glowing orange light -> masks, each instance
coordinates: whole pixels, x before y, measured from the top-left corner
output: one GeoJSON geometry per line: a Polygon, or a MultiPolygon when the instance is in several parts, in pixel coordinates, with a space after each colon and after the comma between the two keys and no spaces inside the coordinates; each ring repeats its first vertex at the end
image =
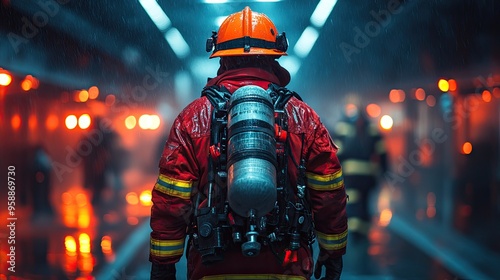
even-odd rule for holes
{"type": "Polygon", "coordinates": [[[108,254],[112,253],[112,241],[111,237],[106,235],[107,236],[103,236],[100,243],[102,251],[104,254],[108,254]]]}
{"type": "Polygon", "coordinates": [[[139,197],[139,199],[142,205],[146,206],[150,206],[152,203],[151,201],[152,195],[150,190],[144,190],[146,191],[142,191],[139,197]]]}
{"type": "Polygon", "coordinates": [[[482,93],[482,98],[484,102],[490,102],[492,100],[492,96],[491,94],[488,90],[484,90],[482,93]]]}
{"type": "Polygon", "coordinates": [[[449,79],[448,81],[449,87],[449,91],[452,91],[453,92],[457,90],[457,84],[456,80],[452,79],[449,79]]]}
{"type": "Polygon", "coordinates": [[[69,274],[73,274],[77,272],[77,263],[78,257],[77,259],[76,253],[72,253],[74,254],[66,254],[64,260],[64,271],[69,274]]]}
{"type": "Polygon", "coordinates": [[[77,212],[78,210],[76,205],[75,205],[72,200],[69,204],[62,204],[63,223],[66,227],[71,228],[76,227],[77,223],[77,212]]]}
{"type": "Polygon", "coordinates": [[[1,70],[0,75],[0,86],[9,86],[12,81],[12,76],[8,73],[1,70]]]}
{"type": "Polygon", "coordinates": [[[393,124],[393,120],[389,115],[385,115],[381,117],[380,121],[380,125],[383,129],[388,130],[392,128],[393,124]]]}
{"type": "Polygon", "coordinates": [[[77,250],[77,246],[75,238],[72,236],[66,236],[65,239],[64,243],[66,252],[69,255],[75,255],[77,250]]]}
{"type": "Polygon", "coordinates": [[[59,123],[57,116],[53,114],[52,114],[48,116],[46,120],[45,125],[47,129],[47,130],[51,131],[55,130],[58,126],[58,121],[59,123]]]}
{"type": "Polygon", "coordinates": [[[90,207],[81,207],[78,212],[78,216],[77,220],[78,228],[83,228],[81,229],[88,228],[90,224],[90,220],[91,216],[90,207]]]}
{"type": "Polygon", "coordinates": [[[86,102],[89,98],[89,92],[86,90],[81,90],[78,95],[78,100],[81,102],[86,102]]]}
{"type": "Polygon", "coordinates": [[[157,115],[151,115],[150,118],[150,124],[149,129],[154,130],[158,129],[160,125],[160,117],[157,115]]]}
{"type": "Polygon", "coordinates": [[[79,117],[78,122],[78,126],[82,129],[86,129],[90,126],[91,122],[91,119],[89,114],[83,114],[79,117]]]}
{"type": "Polygon", "coordinates": [[[420,101],[423,101],[425,99],[426,95],[425,91],[421,88],[417,88],[419,89],[416,89],[415,94],[415,98],[420,101]]]}
{"type": "Polygon", "coordinates": [[[31,80],[32,84],[32,88],[35,89],[37,89],[39,85],[39,80],[36,78],[30,75],[26,76],[31,80]]]}
{"type": "Polygon", "coordinates": [[[18,130],[20,128],[21,124],[22,121],[20,115],[18,114],[16,114],[12,116],[11,121],[11,125],[13,129],[14,130],[18,130]]]}
{"type": "Polygon", "coordinates": [[[403,90],[398,90],[399,98],[400,102],[404,102],[406,97],[405,91],[403,90]]]}
{"type": "Polygon", "coordinates": [[[33,130],[34,129],[37,127],[37,123],[38,123],[36,115],[33,114],[29,116],[28,121],[28,125],[29,129],[33,130]]]}
{"type": "Polygon", "coordinates": [[[137,122],[135,117],[133,116],[128,116],[125,120],[125,125],[127,129],[132,129],[136,126],[137,122]]]}
{"type": "Polygon", "coordinates": [[[426,101],[427,105],[431,107],[434,107],[436,103],[436,98],[434,96],[430,95],[428,97],[427,95],[426,101]]]}
{"type": "Polygon", "coordinates": [[[66,117],[65,122],[66,127],[71,130],[75,128],[77,126],[78,122],[77,117],[74,115],[70,115],[66,117]]]}
{"type": "Polygon", "coordinates": [[[375,118],[378,117],[381,113],[381,109],[379,105],[373,103],[368,105],[367,104],[366,111],[369,117],[375,118]]]}
{"type": "Polygon", "coordinates": [[[438,88],[443,92],[448,92],[450,87],[448,81],[444,79],[440,79],[438,82],[438,88]]]}
{"type": "Polygon", "coordinates": [[[68,192],[64,192],[61,196],[61,199],[63,203],[64,204],[68,205],[73,203],[73,199],[72,195],[68,192]]]}
{"type": "Polygon", "coordinates": [[[379,223],[380,225],[385,227],[385,226],[389,225],[390,222],[392,218],[392,211],[388,209],[384,209],[380,214],[379,223]]]}
{"type": "Polygon", "coordinates": [[[405,99],[405,93],[403,90],[393,89],[392,89],[389,94],[389,99],[392,103],[396,103],[403,102],[405,99]]]}
{"type": "Polygon", "coordinates": [[[90,253],[91,251],[90,237],[89,236],[87,233],[81,233],[78,238],[79,242],[79,251],[82,253],[90,253]]]}
{"type": "Polygon", "coordinates": [[[79,207],[83,207],[83,206],[87,205],[87,195],[86,195],[83,193],[78,193],[75,197],[76,203],[79,207]]]}
{"type": "Polygon", "coordinates": [[[25,91],[28,91],[33,88],[32,87],[33,84],[31,80],[30,80],[27,79],[23,80],[21,84],[21,88],[25,91]]]}
{"type": "Polygon", "coordinates": [[[97,98],[99,94],[99,90],[97,86],[93,86],[89,88],[88,92],[89,96],[88,98],[91,99],[95,99],[97,98]]]}
{"type": "Polygon", "coordinates": [[[145,129],[149,129],[151,127],[152,119],[151,121],[151,116],[147,114],[144,114],[139,117],[139,127],[145,130],[145,129]]]}
{"type": "Polygon", "coordinates": [[[472,144],[469,142],[465,142],[462,146],[462,153],[465,154],[470,154],[472,151],[472,144]]]}
{"type": "Polygon", "coordinates": [[[115,95],[111,94],[107,96],[106,95],[105,101],[105,105],[107,106],[111,106],[115,103],[116,99],[115,95]]]}
{"type": "Polygon", "coordinates": [[[137,217],[128,217],[127,219],[127,223],[130,225],[136,225],[140,222],[139,221],[137,217]]]}
{"type": "MultiPolygon", "coordinates": [[[[95,261],[93,255],[91,254],[86,253],[82,253],[82,254],[78,259],[78,268],[84,275],[86,274],[90,274],[93,270],[94,264],[95,266],[95,261]]],[[[95,279],[89,275],[87,276],[78,277],[76,280],[82,280],[95,279]]]]}
{"type": "Polygon", "coordinates": [[[132,205],[137,205],[139,203],[139,199],[136,193],[134,192],[131,192],[127,193],[125,198],[126,198],[127,203],[131,204],[132,205]]]}

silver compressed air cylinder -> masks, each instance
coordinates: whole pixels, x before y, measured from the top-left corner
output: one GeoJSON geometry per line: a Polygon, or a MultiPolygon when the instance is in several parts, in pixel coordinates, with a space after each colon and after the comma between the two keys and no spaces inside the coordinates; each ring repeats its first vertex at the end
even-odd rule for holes
{"type": "Polygon", "coordinates": [[[239,216],[247,217],[251,209],[255,210],[257,217],[262,217],[273,209],[277,198],[276,181],[276,142],[274,132],[274,108],[271,97],[263,88],[256,86],[244,86],[235,91],[229,100],[228,115],[228,145],[227,149],[228,179],[228,201],[231,208],[239,216]]]}

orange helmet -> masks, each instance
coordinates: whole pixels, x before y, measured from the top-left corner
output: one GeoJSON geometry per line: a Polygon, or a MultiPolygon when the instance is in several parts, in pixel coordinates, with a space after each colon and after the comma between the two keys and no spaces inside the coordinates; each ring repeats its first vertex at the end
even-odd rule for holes
{"type": "Polygon", "coordinates": [[[274,24],[265,14],[254,12],[247,6],[242,11],[230,15],[224,20],[219,29],[219,32],[213,32],[212,36],[207,40],[206,49],[207,52],[214,50],[210,58],[228,56],[257,55],[271,55],[276,56],[287,55],[286,51],[288,47],[288,43],[284,31],[279,35],[274,24]]]}

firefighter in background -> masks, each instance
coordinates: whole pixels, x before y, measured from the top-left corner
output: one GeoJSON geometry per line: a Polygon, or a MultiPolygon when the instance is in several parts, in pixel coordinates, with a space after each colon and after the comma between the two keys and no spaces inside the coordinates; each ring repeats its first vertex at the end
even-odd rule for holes
{"type": "Polygon", "coordinates": [[[360,104],[355,98],[347,98],[344,114],[340,121],[336,123],[332,135],[335,142],[339,147],[338,156],[343,168],[344,180],[348,197],[347,212],[349,217],[348,221],[349,231],[349,235],[354,241],[366,238],[370,225],[371,218],[369,206],[370,193],[376,188],[378,182],[378,178],[387,171],[387,158],[385,146],[385,142],[377,126],[371,123],[361,108],[360,104]]]}
{"type": "MultiPolygon", "coordinates": [[[[325,270],[326,275],[323,279],[340,279],[342,268],[342,256],[346,253],[347,236],[346,195],[343,182],[341,167],[336,154],[337,150],[327,130],[314,110],[295,96],[290,98],[284,106],[287,124],[287,139],[289,150],[287,165],[289,185],[298,189],[299,170],[303,170],[305,179],[304,188],[314,221],[314,230],[320,249],[319,257],[315,267],[310,244],[301,242],[296,252],[289,255],[285,244],[263,243],[257,256],[250,257],[242,255],[242,245],[229,242],[223,253],[221,260],[205,263],[200,252],[211,248],[202,248],[193,241],[214,231],[208,227],[202,232],[200,228],[189,238],[186,255],[188,279],[309,279],[313,274],[319,279],[325,270]]],[[[151,266],[151,279],[176,279],[176,264],[184,254],[185,240],[192,227],[193,216],[198,204],[196,197],[202,197],[200,205],[206,205],[211,185],[207,184],[210,176],[211,132],[212,113],[217,109],[206,96],[202,95],[183,110],[174,121],[159,162],[159,176],[152,192],[150,255],[151,266]]],[[[274,24],[266,15],[254,12],[248,7],[228,17],[207,41],[207,52],[214,50],[210,58],[220,57],[220,67],[215,78],[209,79],[205,89],[216,89],[230,96],[240,88],[250,85],[258,86],[266,90],[273,87],[285,87],[290,81],[290,73],[278,64],[277,58],[285,54],[288,44],[284,33],[278,33],[274,24]]],[[[217,240],[226,245],[227,239],[217,240]]]]}

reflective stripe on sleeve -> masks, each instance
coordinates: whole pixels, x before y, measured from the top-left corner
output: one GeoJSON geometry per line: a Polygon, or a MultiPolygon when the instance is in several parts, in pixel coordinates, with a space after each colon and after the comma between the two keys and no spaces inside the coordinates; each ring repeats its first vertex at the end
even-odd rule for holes
{"type": "Polygon", "coordinates": [[[338,171],[332,174],[320,175],[309,172],[306,173],[308,187],[314,190],[321,191],[329,191],[337,189],[343,186],[343,181],[342,170],[338,170],[338,171]]]}
{"type": "Polygon", "coordinates": [[[160,174],[156,183],[154,189],[158,191],[166,194],[184,199],[190,199],[191,195],[192,182],[190,181],[179,180],[168,177],[164,175],[160,174]]]}
{"type": "Polygon", "coordinates": [[[320,246],[321,247],[327,250],[337,250],[346,247],[347,243],[347,232],[348,234],[347,228],[345,231],[339,234],[325,234],[318,231],[316,233],[318,242],[320,246]]]}
{"type": "Polygon", "coordinates": [[[185,239],[173,240],[161,240],[150,238],[150,251],[152,256],[161,257],[171,257],[182,256],[184,251],[184,243],[185,239]]]}

